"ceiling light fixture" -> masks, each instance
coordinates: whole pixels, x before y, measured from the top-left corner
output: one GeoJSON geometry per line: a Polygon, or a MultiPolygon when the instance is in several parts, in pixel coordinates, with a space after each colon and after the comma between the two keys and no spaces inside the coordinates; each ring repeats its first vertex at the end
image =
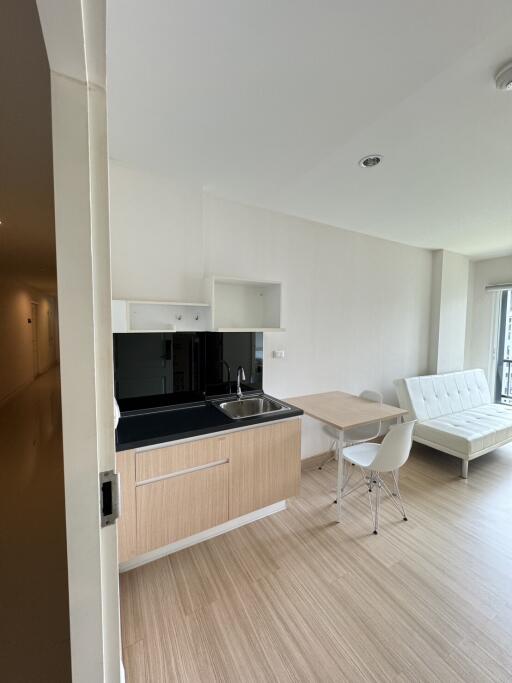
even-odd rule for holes
{"type": "Polygon", "coordinates": [[[377,166],[382,161],[382,156],[377,154],[371,154],[373,155],[368,155],[359,160],[359,165],[364,168],[371,168],[377,166]]]}
{"type": "Polygon", "coordinates": [[[496,86],[498,90],[512,91],[512,62],[509,62],[503,67],[499,70],[495,77],[496,86]]]}

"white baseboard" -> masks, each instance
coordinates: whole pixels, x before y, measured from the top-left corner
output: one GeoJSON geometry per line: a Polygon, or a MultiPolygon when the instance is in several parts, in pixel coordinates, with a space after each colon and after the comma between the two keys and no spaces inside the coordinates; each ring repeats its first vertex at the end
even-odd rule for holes
{"type": "Polygon", "coordinates": [[[217,536],[286,509],[287,506],[286,499],[229,521],[202,532],[180,540],[144,554],[119,564],[119,572],[125,572],[186,548],[217,536]]]}

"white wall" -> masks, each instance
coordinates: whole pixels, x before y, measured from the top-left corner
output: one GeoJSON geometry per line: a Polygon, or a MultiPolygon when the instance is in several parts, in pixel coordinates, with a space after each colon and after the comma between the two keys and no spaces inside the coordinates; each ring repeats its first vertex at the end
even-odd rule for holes
{"type": "Polygon", "coordinates": [[[433,255],[432,299],[430,349],[429,354],[429,371],[434,374],[460,370],[464,368],[464,364],[466,337],[466,325],[469,273],[469,259],[465,256],[443,250],[437,250],[433,255]]]}
{"type": "Polygon", "coordinates": [[[485,292],[485,285],[512,282],[512,255],[507,257],[495,258],[472,263],[470,273],[470,290],[468,300],[468,329],[466,345],[466,368],[479,367],[485,369],[492,387],[494,381],[493,351],[496,340],[496,320],[495,316],[496,306],[499,294],[485,292]]]}
{"type": "MultiPolygon", "coordinates": [[[[202,275],[206,273],[283,282],[284,333],[265,334],[264,388],[267,392],[282,398],[298,394],[339,389],[354,392],[370,387],[382,390],[386,400],[396,403],[392,382],[397,377],[426,373],[428,362],[432,257],[431,252],[308,221],[278,213],[225,201],[189,188],[179,188],[167,179],[147,174],[111,161],[110,170],[111,194],[112,284],[114,298],[159,298],[177,300],[194,300],[202,295],[202,275]],[[272,349],[286,350],[286,360],[271,359],[272,349]]],[[[307,419],[303,433],[303,456],[311,455],[326,449],[330,443],[319,428],[307,419]]]]}
{"type": "Polygon", "coordinates": [[[0,402],[4,401],[15,392],[34,379],[34,368],[32,346],[32,325],[38,324],[38,357],[39,373],[43,372],[56,362],[58,357],[57,340],[57,318],[55,298],[45,294],[11,278],[3,277],[0,280],[0,356],[4,361],[0,366],[0,402]],[[38,302],[38,319],[30,324],[28,321],[32,316],[31,302],[38,302]]]}
{"type": "Polygon", "coordinates": [[[111,258],[113,298],[147,299],[175,297],[177,301],[200,300],[204,297],[201,281],[203,273],[202,210],[201,191],[184,188],[177,189],[166,178],[143,173],[110,161],[109,170],[110,194],[110,216],[112,237],[111,258]]]}

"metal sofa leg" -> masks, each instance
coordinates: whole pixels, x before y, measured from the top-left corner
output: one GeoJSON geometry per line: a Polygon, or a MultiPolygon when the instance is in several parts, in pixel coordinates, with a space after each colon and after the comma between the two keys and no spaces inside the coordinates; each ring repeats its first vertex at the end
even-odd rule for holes
{"type": "Polygon", "coordinates": [[[464,460],[463,458],[461,466],[461,477],[465,479],[469,478],[468,477],[468,460],[464,460]]]}

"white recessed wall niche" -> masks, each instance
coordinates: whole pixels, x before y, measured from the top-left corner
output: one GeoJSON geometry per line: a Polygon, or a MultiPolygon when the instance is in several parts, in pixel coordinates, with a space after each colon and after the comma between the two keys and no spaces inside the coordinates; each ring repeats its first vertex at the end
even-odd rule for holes
{"type": "Polygon", "coordinates": [[[279,331],[283,330],[281,321],[282,309],[281,302],[282,286],[280,282],[257,281],[226,277],[213,276],[207,279],[207,290],[211,302],[212,318],[212,329],[219,331],[279,331]]]}

